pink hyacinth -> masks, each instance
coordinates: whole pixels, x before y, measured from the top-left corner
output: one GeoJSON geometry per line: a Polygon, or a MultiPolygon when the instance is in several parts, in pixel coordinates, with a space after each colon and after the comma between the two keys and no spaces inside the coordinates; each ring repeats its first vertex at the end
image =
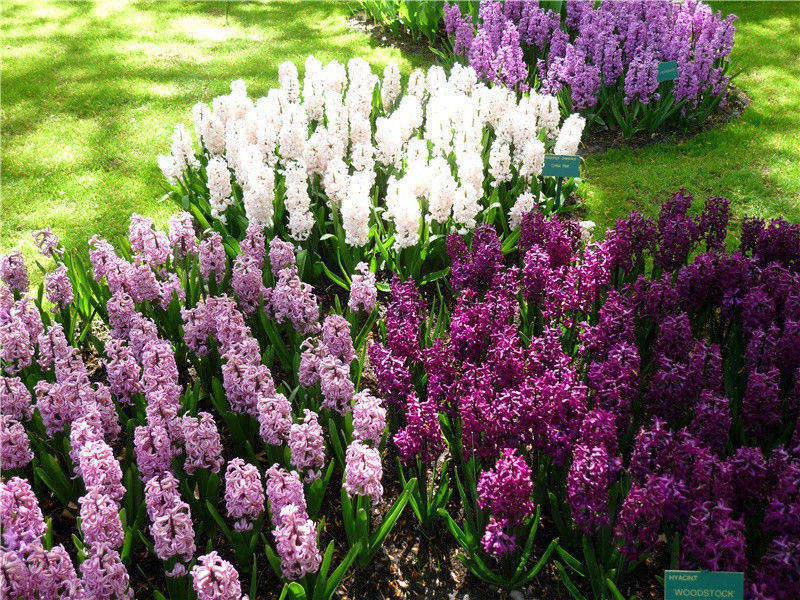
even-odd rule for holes
{"type": "Polygon", "coordinates": [[[173,254],[178,258],[193,256],[197,255],[198,251],[198,244],[196,239],[191,215],[184,211],[172,216],[169,221],[168,237],[172,247],[173,254]]]}
{"type": "Polygon", "coordinates": [[[19,477],[13,477],[6,482],[0,481],[0,524],[2,524],[2,538],[4,549],[15,550],[40,539],[47,532],[47,527],[36,497],[28,481],[19,477]]]}
{"type": "Polygon", "coordinates": [[[293,244],[289,242],[281,240],[278,238],[274,238],[270,241],[269,248],[269,252],[270,268],[274,276],[278,277],[280,272],[287,268],[291,270],[295,267],[295,250],[293,244]]]}
{"type": "Polygon", "coordinates": [[[130,578],[127,570],[121,559],[118,551],[103,544],[90,549],[88,558],[79,565],[82,575],[82,583],[87,597],[96,600],[132,600],[134,596],[133,591],[130,586],[130,578]]]}
{"type": "Polygon", "coordinates": [[[170,472],[161,476],[155,476],[145,482],[144,491],[144,497],[146,510],[151,520],[155,520],[160,515],[167,511],[172,506],[180,501],[180,494],[178,488],[179,482],[170,472]]]}
{"type": "MultiPolygon", "coordinates": [[[[154,543],[154,549],[157,556],[164,562],[174,558],[187,562],[191,560],[195,551],[195,535],[189,505],[181,500],[177,494],[167,499],[166,503],[160,507],[160,511],[150,516],[152,520],[150,530],[154,543]]],[[[187,569],[181,562],[177,562],[173,568],[165,574],[169,577],[174,577],[184,575],[187,569]]]]}
{"type": "Polygon", "coordinates": [[[36,584],[36,590],[41,600],[61,600],[65,598],[85,598],[85,593],[81,582],[78,577],[70,557],[63,545],[58,545],[49,550],[45,550],[40,544],[36,544],[28,555],[29,566],[32,577],[36,584]]]}
{"type": "Polygon", "coordinates": [[[0,415],[0,468],[5,469],[13,469],[23,467],[30,463],[33,458],[33,454],[30,448],[30,441],[24,428],[21,423],[4,415],[0,415]]]}
{"type": "Polygon", "coordinates": [[[38,249],[41,255],[55,258],[62,255],[64,250],[59,245],[59,240],[57,235],[51,231],[49,226],[43,229],[33,231],[32,235],[34,242],[38,249]]]}
{"type": "Polygon", "coordinates": [[[122,484],[122,472],[119,463],[114,456],[112,448],[103,441],[90,441],[85,444],[79,454],[79,461],[80,471],[87,489],[94,486],[98,487],[116,502],[121,501],[125,492],[125,488],[122,484]]]}
{"type": "Polygon", "coordinates": [[[0,279],[12,290],[22,292],[26,292],[29,286],[29,281],[27,269],[22,253],[18,249],[11,252],[0,256],[0,279]]]}
{"type": "Polygon", "coordinates": [[[152,220],[135,213],[131,217],[129,227],[129,238],[131,249],[135,256],[143,262],[156,267],[166,264],[173,257],[169,239],[166,233],[154,229],[152,220]]]}
{"type": "Polygon", "coordinates": [[[353,347],[353,342],[350,333],[350,325],[346,319],[339,315],[331,314],[326,317],[323,323],[322,330],[322,340],[329,352],[343,362],[348,364],[352,362],[355,357],[355,351],[353,347]]]}
{"type": "Polygon", "coordinates": [[[198,563],[191,570],[193,586],[197,594],[198,600],[247,600],[247,596],[242,596],[241,587],[238,573],[231,563],[221,558],[215,550],[211,553],[198,557],[198,563]]]}
{"type": "Polygon", "coordinates": [[[222,282],[226,273],[226,256],[221,237],[219,233],[215,232],[211,232],[207,237],[200,242],[199,249],[199,256],[200,270],[203,277],[207,282],[213,274],[213,276],[218,284],[222,282]]]}
{"type": "Polygon", "coordinates": [[[312,387],[319,383],[319,370],[322,358],[326,355],[326,347],[313,338],[306,338],[301,345],[301,356],[298,371],[298,379],[300,384],[305,387],[312,387]]]}
{"type": "Polygon", "coordinates": [[[380,399],[371,395],[369,390],[363,390],[354,396],[353,421],[353,437],[364,442],[370,442],[376,446],[381,442],[386,426],[386,409],[383,407],[380,399]]]}
{"type": "Polygon", "coordinates": [[[272,292],[272,303],[275,319],[278,323],[290,322],[292,326],[299,334],[313,334],[319,327],[319,305],[310,285],[300,281],[296,271],[286,267],[278,275],[278,280],[272,292]]]}
{"type": "Polygon", "coordinates": [[[104,433],[102,421],[99,411],[96,406],[89,406],[83,416],[73,421],[70,430],[70,457],[73,463],[76,475],[80,476],[80,452],[87,443],[92,441],[97,442],[104,440],[104,433]]]}
{"type": "Polygon", "coordinates": [[[291,464],[299,470],[305,472],[305,481],[311,481],[319,477],[325,462],[325,452],[323,430],[319,423],[317,414],[309,409],[304,409],[304,422],[292,424],[289,435],[288,444],[291,454],[291,464]]]}
{"type": "Polygon", "coordinates": [[[264,490],[259,471],[255,465],[245,463],[242,458],[235,458],[229,462],[225,475],[225,499],[228,516],[235,520],[234,528],[239,532],[251,530],[253,526],[253,522],[257,520],[263,512],[265,499],[264,490]]]}
{"type": "Polygon", "coordinates": [[[348,306],[351,311],[356,311],[360,310],[369,313],[373,311],[377,303],[377,290],[375,276],[370,270],[366,263],[361,262],[356,265],[354,273],[352,277],[348,306]]]}
{"type": "Polygon", "coordinates": [[[322,404],[324,408],[344,414],[349,408],[354,392],[354,385],[350,377],[350,364],[343,361],[333,354],[329,354],[321,360],[319,367],[320,386],[323,398],[322,404]]]}
{"type": "Polygon", "coordinates": [[[380,455],[377,449],[371,448],[355,439],[348,447],[346,452],[345,479],[345,489],[350,497],[357,495],[370,496],[373,503],[378,503],[383,495],[383,488],[381,483],[382,473],[382,467],[380,455]]]}
{"type": "Polygon", "coordinates": [[[45,276],[45,287],[47,299],[55,305],[55,309],[62,309],[69,305],[74,299],[74,294],[71,282],[67,274],[67,267],[63,264],[45,276]]]}
{"type": "Polygon", "coordinates": [[[31,418],[34,409],[30,392],[19,377],[10,377],[0,376],[0,410],[2,414],[19,421],[27,420],[31,418]]]}
{"type": "Polygon", "coordinates": [[[275,526],[281,525],[281,512],[284,507],[290,505],[296,505],[304,514],[307,509],[303,485],[297,472],[295,471],[288,472],[275,463],[267,470],[266,494],[269,501],[270,515],[275,526]]]}
{"type": "Polygon", "coordinates": [[[182,425],[186,456],[184,466],[186,473],[192,475],[199,467],[214,472],[219,472],[220,468],[224,461],[222,457],[222,448],[219,431],[211,413],[200,411],[196,417],[183,416],[182,425]]]}
{"type": "Polygon", "coordinates": [[[259,363],[253,363],[249,357],[234,353],[223,355],[226,360],[222,367],[223,387],[232,410],[242,414],[248,414],[257,418],[258,414],[258,401],[261,397],[275,395],[275,388],[271,373],[268,367],[259,363]]]}
{"type": "Polygon", "coordinates": [[[170,471],[174,450],[167,428],[160,424],[149,424],[144,426],[137,426],[134,431],[134,447],[137,465],[143,481],[147,481],[154,476],[163,474],[170,471]]]}
{"type": "Polygon", "coordinates": [[[79,498],[81,527],[85,544],[92,547],[103,545],[112,548],[121,548],[124,538],[124,533],[119,514],[119,508],[112,498],[103,493],[99,487],[90,487],[85,495],[79,498]]]}
{"type": "Polygon", "coordinates": [[[110,390],[118,402],[129,403],[131,396],[140,391],[139,381],[141,374],[141,369],[130,348],[121,339],[113,338],[105,346],[105,351],[108,358],[105,362],[108,383],[110,390]]]}
{"type": "Polygon", "coordinates": [[[290,580],[297,580],[310,573],[314,573],[319,569],[322,558],[317,545],[315,523],[310,520],[302,509],[295,505],[290,504],[282,509],[280,515],[281,525],[275,528],[273,532],[276,542],[276,548],[279,556],[284,577],[290,580]]]}
{"type": "Polygon", "coordinates": [[[287,440],[292,423],[291,412],[291,404],[286,397],[282,393],[276,392],[274,396],[262,397],[258,400],[257,407],[259,427],[259,431],[261,436],[266,443],[272,445],[277,445],[281,444],[287,440]]]}

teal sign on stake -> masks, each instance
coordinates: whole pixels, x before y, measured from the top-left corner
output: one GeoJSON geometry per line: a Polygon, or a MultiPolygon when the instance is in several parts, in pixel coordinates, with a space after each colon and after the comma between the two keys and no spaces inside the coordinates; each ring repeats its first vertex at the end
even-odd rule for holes
{"type": "Polygon", "coordinates": [[[744,600],[744,578],[742,572],[721,572],[699,571],[666,570],[664,578],[664,600],[744,600]]]}
{"type": "Polygon", "coordinates": [[[674,61],[659,62],[657,69],[657,81],[659,82],[675,80],[678,76],[678,69],[677,62],[673,60],[674,61]]]}
{"type": "Polygon", "coordinates": [[[580,157],[576,155],[553,155],[549,154],[545,156],[542,174],[546,176],[568,178],[580,176],[580,157]]]}

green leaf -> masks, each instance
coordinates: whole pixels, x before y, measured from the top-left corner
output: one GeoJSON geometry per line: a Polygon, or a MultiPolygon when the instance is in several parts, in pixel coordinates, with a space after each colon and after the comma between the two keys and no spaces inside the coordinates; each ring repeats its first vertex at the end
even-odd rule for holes
{"type": "Polygon", "coordinates": [[[357,543],[354,547],[352,547],[336,569],[326,583],[325,593],[322,598],[315,598],[315,600],[329,600],[334,593],[361,550],[361,544],[357,543]]]}
{"type": "Polygon", "coordinates": [[[417,486],[417,482],[416,478],[411,478],[406,484],[401,494],[395,501],[387,513],[378,529],[372,537],[370,541],[369,555],[372,556],[380,547],[388,534],[392,529],[401,515],[404,508],[408,501],[410,495],[417,486]]]}

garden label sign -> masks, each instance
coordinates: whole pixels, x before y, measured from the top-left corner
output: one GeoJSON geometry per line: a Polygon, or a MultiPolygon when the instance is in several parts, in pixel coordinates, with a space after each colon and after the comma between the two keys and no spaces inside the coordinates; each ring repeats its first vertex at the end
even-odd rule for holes
{"type": "Polygon", "coordinates": [[[671,61],[659,62],[657,69],[657,81],[659,82],[675,80],[678,76],[678,70],[677,61],[671,61]]]}
{"type": "Polygon", "coordinates": [[[545,176],[565,178],[576,177],[580,177],[580,157],[576,155],[555,155],[549,154],[545,156],[542,174],[545,176]]]}
{"type": "Polygon", "coordinates": [[[664,578],[665,591],[664,596],[665,600],[684,600],[688,599],[705,600],[743,600],[744,577],[742,572],[720,572],[700,571],[666,570],[664,578]]]}

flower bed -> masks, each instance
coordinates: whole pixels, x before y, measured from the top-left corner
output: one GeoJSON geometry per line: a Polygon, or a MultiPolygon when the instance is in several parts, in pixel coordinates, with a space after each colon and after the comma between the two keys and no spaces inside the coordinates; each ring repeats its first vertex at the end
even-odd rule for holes
{"type": "Polygon", "coordinates": [[[38,296],[30,297],[25,264],[15,252],[0,260],[2,397],[0,517],[2,521],[2,590],[12,597],[56,597],[66,589],[73,598],[128,598],[154,587],[158,598],[257,598],[283,585],[283,597],[329,599],[348,571],[371,566],[407,504],[422,533],[446,526],[472,573],[493,587],[514,590],[537,582],[544,568],[554,569],[566,596],[624,598],[667,567],[745,571],[748,598],[789,600],[800,583],[800,495],[800,225],[746,219],[738,249],[726,250],[729,207],[726,199],[710,198],[697,218],[687,214],[692,198],[682,191],[666,202],[655,222],[634,213],[611,229],[603,242],[588,242],[577,222],[532,212],[523,214],[517,250],[504,255],[497,229],[483,223],[470,236],[448,235],[449,293],[421,295],[414,281],[394,275],[384,317],[378,318],[376,277],[362,264],[351,275],[352,289],[321,307],[311,287],[301,280],[296,248],[251,224],[238,247],[226,247],[216,231],[197,237],[188,213],[176,214],[165,233],[135,214],[127,239],[117,247],[93,237],[88,264],[64,254],[48,229],[34,236],[43,254],[55,261],[38,296]]]}
{"type": "Polygon", "coordinates": [[[545,153],[576,154],[585,120],[573,114],[562,121],[556,97],[533,93],[520,95],[499,86],[480,84],[473,68],[456,66],[449,75],[440,67],[413,71],[404,87],[397,66],[389,65],[379,80],[364,60],[351,59],[346,66],[334,61],[325,66],[309,56],[301,85],[296,66],[288,61],[279,67],[280,86],[255,101],[247,97],[244,81],[234,81],[231,93],[194,107],[195,132],[200,148],[198,153],[185,126],[176,127],[170,154],[158,159],[166,178],[175,186],[173,198],[205,227],[215,227],[233,247],[251,223],[283,239],[294,239],[308,256],[300,271],[314,281],[323,273],[344,287],[358,261],[430,282],[445,275],[444,235],[454,228],[466,233],[482,222],[495,224],[510,247],[522,214],[538,206],[549,213],[557,210],[576,187],[571,178],[562,187],[555,178],[542,176],[545,153]]]}
{"type": "Polygon", "coordinates": [[[726,98],[730,85],[730,55],[733,45],[735,15],[724,17],[702,2],[671,0],[648,2],[592,2],[574,0],[555,10],[545,2],[481,2],[477,17],[473,14],[462,15],[459,4],[444,5],[444,24],[455,54],[470,63],[482,79],[522,90],[532,87],[557,96],[564,110],[581,112],[590,123],[620,130],[626,138],[640,132],[653,133],[672,123],[698,123],[709,117],[726,98]],[[659,80],[659,63],[675,60],[678,72],[674,82],[659,80]]]}

